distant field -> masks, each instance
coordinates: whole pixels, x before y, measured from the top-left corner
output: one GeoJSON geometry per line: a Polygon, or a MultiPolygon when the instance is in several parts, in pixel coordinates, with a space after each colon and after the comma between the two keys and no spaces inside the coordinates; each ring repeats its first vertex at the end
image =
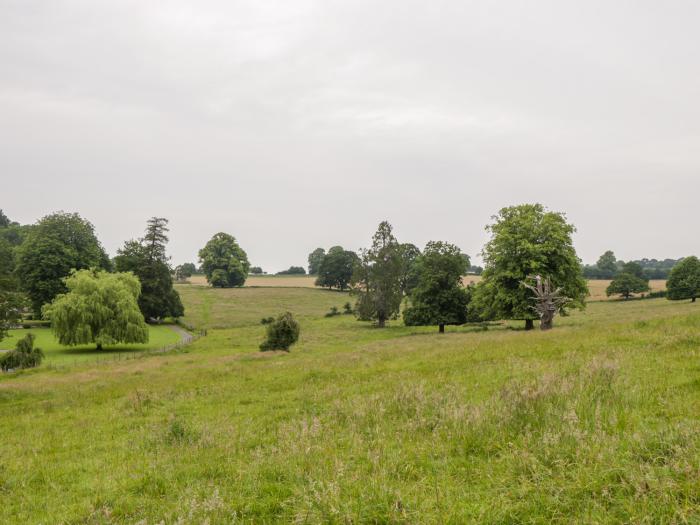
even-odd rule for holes
{"type": "MultiPolygon", "coordinates": [[[[612,299],[606,296],[605,292],[611,281],[609,280],[589,280],[588,282],[590,294],[588,300],[591,301],[612,299]]],[[[653,292],[658,291],[664,291],[666,288],[666,280],[651,280],[649,283],[653,292]]]]}
{"type": "Polygon", "coordinates": [[[145,344],[128,344],[105,346],[101,351],[97,351],[94,344],[71,347],[60,345],[54,337],[50,329],[46,328],[39,328],[11,330],[9,337],[0,341],[0,349],[10,349],[14,348],[16,341],[29,333],[35,334],[35,346],[41,348],[46,356],[42,364],[69,364],[75,362],[113,358],[120,354],[124,356],[150,349],[157,349],[177,343],[180,339],[179,335],[169,327],[164,326],[149,326],[149,342],[145,344]]]}
{"type": "MultiPolygon", "coordinates": [[[[270,275],[265,275],[261,276],[249,276],[246,281],[245,287],[297,287],[314,288],[315,284],[316,276],[300,275],[302,276],[290,276],[284,275],[280,276],[270,275]]],[[[209,286],[204,275],[194,275],[187,280],[192,284],[197,285],[209,286]]]]}
{"type": "MultiPolygon", "coordinates": [[[[261,318],[275,315],[289,310],[299,317],[322,317],[333,306],[341,309],[344,304],[350,300],[349,294],[308,287],[292,287],[288,286],[255,288],[251,287],[219,289],[209,287],[188,285],[175,285],[186,307],[184,321],[199,328],[217,328],[234,326],[259,325],[261,318]]],[[[287,278],[303,280],[304,278],[287,278]]]]}
{"type": "MultiPolygon", "coordinates": [[[[596,301],[616,299],[616,297],[607,297],[605,292],[611,281],[609,280],[589,280],[588,285],[590,294],[587,300],[590,301],[596,301]]],[[[650,284],[652,291],[662,291],[666,289],[666,280],[651,280],[650,284]]],[[[481,276],[467,276],[463,278],[463,283],[466,285],[473,283],[477,283],[481,280],[481,276]]]]}
{"type": "MultiPolygon", "coordinates": [[[[246,282],[245,287],[292,287],[315,288],[315,276],[250,276],[246,282]]],[[[610,280],[588,280],[590,295],[587,301],[597,301],[615,299],[606,296],[605,291],[610,283],[610,280]]],[[[653,280],[649,282],[653,291],[662,291],[666,289],[666,280],[653,280]]],[[[193,276],[189,280],[192,285],[198,285],[207,286],[206,278],[203,276],[193,276]]],[[[462,279],[465,285],[473,283],[477,283],[481,280],[481,276],[466,276],[462,279]]]]}

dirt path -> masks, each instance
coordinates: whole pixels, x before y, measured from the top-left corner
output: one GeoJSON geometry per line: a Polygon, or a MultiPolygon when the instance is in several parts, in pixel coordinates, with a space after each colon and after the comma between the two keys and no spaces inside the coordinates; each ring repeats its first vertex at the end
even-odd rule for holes
{"type": "Polygon", "coordinates": [[[180,342],[184,344],[188,344],[193,341],[194,337],[193,335],[181,327],[177,325],[168,325],[170,329],[171,329],[180,335],[181,339],[180,342]]]}

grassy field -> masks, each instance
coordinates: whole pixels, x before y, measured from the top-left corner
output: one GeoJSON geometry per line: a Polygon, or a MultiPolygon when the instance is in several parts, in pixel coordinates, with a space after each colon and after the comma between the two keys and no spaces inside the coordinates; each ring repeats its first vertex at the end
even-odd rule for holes
{"type": "Polygon", "coordinates": [[[700,514],[700,305],[656,300],[591,303],[587,310],[559,320],[554,332],[523,332],[508,324],[490,327],[450,327],[442,337],[432,328],[407,328],[396,322],[381,331],[347,316],[321,317],[329,305],[342,305],[345,296],[315,290],[277,289],[278,301],[263,288],[248,291],[196,290],[182,295],[194,321],[217,327],[186,350],[139,360],[0,377],[0,493],[0,523],[174,524],[191,523],[698,523],[700,514]],[[293,300],[302,324],[301,340],[289,354],[257,352],[265,331],[257,318],[288,307],[293,300]]]}
{"type": "Polygon", "coordinates": [[[351,300],[348,293],[316,289],[286,287],[274,288],[273,287],[216,289],[206,286],[186,285],[175,285],[186,307],[184,320],[186,324],[193,325],[199,328],[218,328],[258,324],[263,317],[274,316],[281,312],[292,311],[297,317],[306,318],[310,317],[314,318],[321,317],[333,306],[341,309],[344,304],[351,300]]]}
{"type": "MultiPolygon", "coordinates": [[[[311,276],[252,276],[248,277],[245,287],[292,287],[315,288],[315,277],[311,276]]],[[[605,292],[611,281],[607,280],[589,280],[588,282],[590,295],[587,300],[592,301],[610,300],[615,298],[607,298],[605,292]]],[[[652,291],[662,291],[666,289],[666,280],[651,280],[650,284],[652,291]]],[[[191,285],[208,286],[204,276],[199,275],[193,276],[189,279],[191,285]]],[[[463,281],[465,285],[480,282],[481,276],[464,276],[463,281]]]]}
{"type": "MultiPolygon", "coordinates": [[[[315,284],[316,276],[300,275],[263,275],[259,276],[247,276],[245,287],[295,287],[314,288],[315,284]]],[[[187,279],[192,285],[208,286],[205,275],[194,275],[187,279]]]]}
{"type": "Polygon", "coordinates": [[[181,337],[177,333],[167,326],[149,326],[149,342],[145,344],[137,344],[105,346],[103,350],[97,351],[94,344],[71,347],[60,345],[54,337],[50,329],[44,328],[25,329],[11,330],[9,337],[0,342],[0,349],[10,349],[14,348],[16,341],[29,333],[35,334],[35,346],[41,348],[45,354],[44,365],[62,365],[92,360],[116,358],[119,354],[123,357],[149,349],[159,349],[177,343],[181,337]]]}

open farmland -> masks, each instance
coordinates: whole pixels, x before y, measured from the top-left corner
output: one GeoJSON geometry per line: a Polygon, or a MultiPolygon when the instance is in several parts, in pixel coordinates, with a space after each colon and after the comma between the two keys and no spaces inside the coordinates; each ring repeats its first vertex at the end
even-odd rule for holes
{"type": "MultiPolygon", "coordinates": [[[[246,282],[246,287],[306,287],[315,288],[314,284],[315,280],[315,276],[249,276],[246,282]]],[[[605,291],[611,281],[609,280],[588,280],[589,294],[588,301],[597,301],[615,299],[606,296],[605,291]]],[[[649,283],[653,292],[658,291],[662,291],[666,289],[666,280],[651,280],[649,283]]],[[[207,286],[206,278],[201,275],[194,275],[187,280],[193,285],[207,286]]],[[[463,283],[466,285],[477,283],[481,280],[480,276],[471,275],[463,277],[463,283]]]]}
{"type": "Polygon", "coordinates": [[[0,377],[0,451],[4,459],[0,479],[4,497],[0,523],[317,523],[692,522],[700,520],[700,439],[698,378],[700,312],[697,305],[656,300],[591,303],[586,310],[556,321],[558,328],[548,333],[521,331],[506,323],[489,327],[450,327],[442,337],[432,328],[403,327],[399,321],[380,331],[349,316],[322,317],[329,305],[342,306],[346,294],[307,289],[217,290],[184,286],[181,291],[193,323],[209,325],[208,335],[183,351],[137,360],[0,377]],[[290,353],[258,353],[264,330],[257,317],[290,307],[300,316],[302,337],[290,353]]]}
{"type": "MultiPolygon", "coordinates": [[[[297,276],[293,275],[259,275],[261,276],[249,275],[246,280],[245,287],[293,287],[314,288],[315,284],[316,276],[302,275],[297,276]]],[[[204,275],[193,275],[187,279],[191,285],[209,286],[204,275]]]]}

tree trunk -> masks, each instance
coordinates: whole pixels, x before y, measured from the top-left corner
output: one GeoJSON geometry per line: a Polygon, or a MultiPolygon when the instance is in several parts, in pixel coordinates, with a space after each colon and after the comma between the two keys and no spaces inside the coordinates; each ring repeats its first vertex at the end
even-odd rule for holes
{"type": "Polygon", "coordinates": [[[693,296],[691,302],[694,303],[696,302],[696,298],[697,297],[693,296]]]}
{"type": "Polygon", "coordinates": [[[546,331],[552,329],[553,325],[553,321],[555,313],[555,309],[548,309],[544,311],[540,321],[540,327],[542,331],[546,331]]]}
{"type": "Polygon", "coordinates": [[[534,329],[534,323],[533,319],[526,319],[525,322],[525,330],[530,330],[534,329]]]}
{"type": "Polygon", "coordinates": [[[103,343],[97,343],[96,348],[99,352],[100,351],[103,349],[102,344],[103,343]]]}
{"type": "Polygon", "coordinates": [[[380,328],[384,328],[385,326],[385,319],[382,317],[378,317],[377,322],[377,327],[380,328]]]}
{"type": "Polygon", "coordinates": [[[440,323],[439,326],[439,333],[445,333],[445,325],[444,323],[440,323]]]}

